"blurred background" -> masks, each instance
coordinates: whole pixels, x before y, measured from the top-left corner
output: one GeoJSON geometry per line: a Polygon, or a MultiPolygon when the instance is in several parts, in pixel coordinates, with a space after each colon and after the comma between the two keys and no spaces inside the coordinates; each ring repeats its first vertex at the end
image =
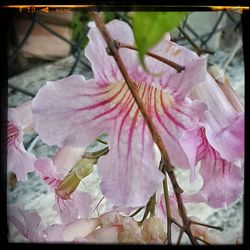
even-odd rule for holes
{"type": "MultiPolygon", "coordinates": [[[[37,10],[33,13],[21,13],[13,11],[8,21],[8,107],[14,107],[32,99],[41,86],[49,80],[58,80],[73,74],[83,74],[87,79],[93,77],[90,65],[84,54],[84,49],[88,41],[87,37],[89,17],[86,11],[80,11],[48,12],[37,10]]],[[[208,65],[216,64],[220,65],[230,78],[231,85],[235,90],[244,105],[244,63],[243,59],[241,14],[231,11],[217,11],[215,12],[196,12],[190,13],[182,24],[182,28],[198,46],[214,51],[215,55],[208,55],[208,65]]],[[[14,174],[8,174],[8,203],[24,203],[26,209],[37,209],[38,213],[46,223],[55,223],[59,221],[52,207],[54,200],[54,195],[44,183],[35,175],[31,173],[27,182],[23,183],[16,183],[14,174]]],[[[224,226],[223,234],[228,241],[233,241],[238,237],[242,242],[243,218],[242,198],[227,209],[211,209],[204,205],[190,209],[190,213],[201,215],[201,219],[211,223],[224,226]]],[[[58,147],[50,147],[44,144],[35,133],[24,136],[24,144],[26,149],[34,153],[38,158],[45,157],[53,157],[58,147]]],[[[98,202],[101,196],[98,187],[99,180],[95,171],[94,174],[86,178],[83,188],[87,191],[91,191],[95,196],[94,202],[98,202]]],[[[105,22],[115,19],[119,19],[131,24],[131,12],[102,12],[105,22]]],[[[172,40],[182,45],[193,49],[177,28],[171,34],[172,40]]],[[[25,241],[11,225],[9,240],[16,242],[25,241]]],[[[188,173],[178,172],[180,183],[188,188],[187,177],[188,173]]]]}

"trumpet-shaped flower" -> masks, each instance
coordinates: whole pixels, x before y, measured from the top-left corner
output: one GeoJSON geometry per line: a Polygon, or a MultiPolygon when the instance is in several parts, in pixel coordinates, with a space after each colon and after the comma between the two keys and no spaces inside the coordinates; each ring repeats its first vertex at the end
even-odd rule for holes
{"type": "MultiPolygon", "coordinates": [[[[44,142],[50,145],[67,146],[85,146],[92,142],[97,136],[105,132],[109,135],[108,143],[109,153],[98,160],[98,172],[101,178],[101,190],[107,199],[116,206],[135,207],[145,205],[149,199],[160,186],[163,176],[161,172],[157,170],[152,137],[144,119],[119,70],[113,58],[106,53],[106,44],[96,27],[92,27],[88,33],[89,43],[86,48],[85,53],[92,65],[94,79],[86,80],[83,76],[75,75],[55,82],[50,81],[39,90],[32,104],[35,121],[35,128],[44,142]]],[[[206,57],[199,57],[193,52],[166,39],[152,49],[153,52],[185,66],[185,70],[179,73],[169,66],[150,57],[146,57],[146,66],[155,74],[151,75],[146,73],[139,64],[136,52],[123,48],[119,50],[122,58],[132,79],[136,85],[140,96],[147,109],[148,113],[162,137],[171,160],[172,164],[181,167],[189,167],[191,162],[188,155],[184,152],[180,144],[180,139],[185,131],[191,131],[198,127],[198,121],[201,114],[206,109],[206,105],[199,101],[191,101],[187,96],[192,87],[206,79],[206,57]]],[[[109,32],[114,39],[127,44],[134,44],[133,32],[127,24],[118,20],[114,20],[106,25],[109,32]]]]}
{"type": "Polygon", "coordinates": [[[37,158],[31,153],[26,151],[23,144],[23,133],[29,131],[33,126],[33,118],[31,112],[31,100],[15,108],[9,108],[8,111],[7,137],[7,161],[8,171],[15,173],[18,181],[26,181],[28,173],[34,171],[34,162],[37,158]]]}
{"type": "MultiPolygon", "coordinates": [[[[55,199],[56,209],[61,220],[64,225],[72,222],[79,217],[87,217],[91,211],[91,206],[90,208],[91,201],[90,194],[86,193],[76,190],[75,182],[69,183],[69,184],[65,191],[57,192],[57,189],[61,182],[64,176],[67,172],[67,168],[75,163],[74,160],[78,160],[81,156],[83,149],[75,148],[70,148],[66,147],[59,150],[55,157],[53,162],[51,159],[40,159],[36,160],[35,164],[35,168],[36,172],[51,188],[55,190],[55,199]],[[70,184],[74,185],[72,188],[70,184]]],[[[78,180],[77,176],[74,178],[78,180]]]]}
{"type": "Polygon", "coordinates": [[[204,202],[210,206],[214,208],[220,208],[229,206],[233,202],[242,195],[243,187],[244,175],[243,170],[245,169],[241,166],[237,166],[235,162],[230,162],[222,158],[219,152],[214,149],[209,143],[205,133],[205,128],[201,128],[191,132],[193,133],[200,136],[199,137],[195,136],[193,137],[191,133],[183,137],[183,141],[189,146],[186,147],[192,147],[193,138],[197,138],[197,141],[195,142],[196,154],[195,152],[197,162],[200,161],[200,173],[203,179],[203,185],[200,190],[196,193],[190,196],[186,196],[186,201],[195,202],[204,202]]]}
{"type": "Polygon", "coordinates": [[[243,157],[244,151],[244,116],[243,109],[239,109],[239,104],[237,105],[239,112],[236,111],[235,106],[235,98],[230,91],[230,96],[226,97],[220,88],[212,77],[208,73],[206,83],[196,85],[192,90],[190,95],[192,99],[197,99],[202,101],[207,104],[208,110],[202,114],[201,119],[201,123],[205,128],[206,137],[210,145],[217,151],[218,151],[222,158],[230,162],[236,161],[243,157]]]}

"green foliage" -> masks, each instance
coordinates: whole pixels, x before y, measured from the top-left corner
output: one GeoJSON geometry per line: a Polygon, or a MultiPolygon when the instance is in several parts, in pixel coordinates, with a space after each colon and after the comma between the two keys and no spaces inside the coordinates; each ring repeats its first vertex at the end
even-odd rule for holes
{"type": "Polygon", "coordinates": [[[179,25],[187,14],[187,12],[134,12],[132,16],[132,24],[134,32],[135,40],[139,53],[139,58],[144,68],[145,68],[144,61],[144,56],[147,51],[156,44],[157,44],[165,33],[171,31],[179,25]]]}

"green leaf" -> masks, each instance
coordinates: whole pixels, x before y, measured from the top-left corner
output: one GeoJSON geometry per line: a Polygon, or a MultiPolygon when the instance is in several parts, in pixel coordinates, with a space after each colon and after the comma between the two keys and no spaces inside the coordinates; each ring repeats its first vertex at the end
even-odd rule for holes
{"type": "Polygon", "coordinates": [[[132,24],[134,32],[135,40],[138,50],[139,54],[139,58],[145,70],[144,60],[144,56],[147,51],[156,44],[157,44],[165,33],[171,31],[179,25],[187,14],[187,12],[134,12],[132,18],[132,24]]]}

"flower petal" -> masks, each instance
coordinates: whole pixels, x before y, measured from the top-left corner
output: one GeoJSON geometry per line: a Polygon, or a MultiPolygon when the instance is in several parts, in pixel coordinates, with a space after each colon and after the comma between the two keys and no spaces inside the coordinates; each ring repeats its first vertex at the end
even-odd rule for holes
{"type": "Polygon", "coordinates": [[[206,109],[206,105],[200,102],[192,102],[190,99],[186,98],[182,100],[177,100],[173,99],[171,95],[168,95],[163,91],[156,88],[152,90],[152,95],[150,96],[151,104],[151,108],[149,108],[149,112],[156,127],[158,131],[162,137],[171,162],[174,166],[185,168],[194,166],[194,163],[192,159],[192,155],[186,154],[183,149],[181,143],[181,139],[184,133],[188,133],[193,130],[199,126],[198,122],[199,118],[206,109]]]}
{"type": "Polygon", "coordinates": [[[139,112],[138,107],[132,115],[127,107],[126,112],[121,113],[119,117],[115,120],[113,125],[114,129],[110,138],[109,145],[110,150],[108,154],[100,158],[98,162],[98,172],[102,180],[100,186],[103,193],[108,200],[113,204],[117,206],[134,207],[145,205],[149,199],[158,188],[164,176],[157,170],[156,165],[152,138],[144,120],[139,112]]]}
{"type": "Polygon", "coordinates": [[[53,163],[56,168],[56,171],[65,175],[71,170],[74,165],[82,156],[84,152],[84,148],[83,147],[79,148],[65,147],[61,148],[60,148],[56,154],[53,159],[53,163]]]}
{"type": "Polygon", "coordinates": [[[71,199],[73,203],[74,203],[78,210],[79,216],[83,218],[83,217],[87,218],[90,214],[92,210],[91,205],[90,207],[92,200],[91,202],[91,197],[89,193],[79,191],[75,191],[71,196],[71,199]]]}
{"type": "Polygon", "coordinates": [[[57,173],[55,168],[51,159],[37,159],[35,163],[35,170],[38,175],[52,188],[55,189],[58,184],[60,180],[63,176],[62,175],[57,173]]]}
{"type": "MultiPolygon", "coordinates": [[[[200,173],[203,178],[203,184],[202,189],[198,191],[204,200],[202,201],[207,203],[210,207],[217,208],[224,208],[229,206],[233,202],[241,196],[243,189],[244,176],[242,176],[241,169],[233,164],[224,160],[223,160],[213,149],[207,159],[201,161],[201,166],[200,173]]],[[[189,198],[192,199],[192,197],[189,198]]]]}
{"type": "Polygon", "coordinates": [[[86,81],[83,76],[78,75],[74,75],[58,81],[53,82],[49,82],[39,90],[32,104],[35,123],[35,128],[43,141],[49,145],[57,145],[60,147],[69,145],[77,147],[82,146],[86,146],[92,142],[96,137],[106,131],[109,131],[109,126],[100,119],[98,117],[102,113],[108,110],[112,105],[112,101],[122,95],[124,87],[119,87],[115,89],[103,88],[97,86],[95,80],[90,80],[86,81]]]}
{"type": "MultiPolygon", "coordinates": [[[[175,44],[167,41],[166,42],[171,49],[169,51],[164,48],[164,49],[159,46],[161,50],[155,53],[162,56],[162,51],[168,51],[168,53],[163,57],[168,59],[173,57],[170,55],[178,50],[183,56],[181,60],[179,60],[181,65],[185,67],[183,71],[179,73],[174,69],[167,65],[159,61],[155,62],[156,60],[146,56],[146,60],[148,63],[148,68],[156,75],[150,74],[146,74],[142,72],[135,76],[138,81],[144,81],[148,83],[153,83],[158,86],[168,91],[168,93],[174,96],[178,99],[183,99],[191,90],[194,86],[206,80],[206,70],[207,58],[206,56],[198,57],[193,57],[193,52],[175,44]]],[[[178,63],[178,60],[172,60],[178,63]]]]}
{"type": "Polygon", "coordinates": [[[63,225],[66,225],[73,222],[78,219],[78,210],[76,206],[72,200],[70,199],[65,200],[60,198],[59,196],[55,195],[55,207],[58,214],[63,225]]]}
{"type": "Polygon", "coordinates": [[[103,226],[97,229],[87,236],[85,238],[88,242],[92,242],[96,244],[99,243],[103,243],[101,244],[108,243],[117,243],[118,239],[118,234],[121,229],[117,226],[103,226]]]}
{"type": "Polygon", "coordinates": [[[234,163],[229,162],[222,158],[218,152],[209,144],[206,138],[204,129],[200,129],[198,132],[202,139],[197,149],[197,161],[201,160],[200,173],[203,179],[203,185],[200,190],[196,193],[190,196],[187,201],[194,202],[206,202],[210,206],[214,208],[220,208],[229,206],[233,202],[241,195],[243,190],[244,174],[241,167],[236,166],[234,163]]]}
{"type": "Polygon", "coordinates": [[[237,160],[243,156],[244,152],[244,114],[236,112],[216,83],[212,77],[207,73],[207,82],[203,84],[198,85],[193,88],[191,94],[192,99],[198,99],[202,101],[207,104],[209,110],[202,115],[201,120],[203,124],[206,129],[206,136],[209,142],[213,148],[219,152],[222,158],[231,162],[237,160]]]}
{"type": "Polygon", "coordinates": [[[41,218],[35,210],[24,210],[15,205],[10,204],[12,205],[8,205],[8,219],[18,230],[24,237],[32,242],[39,242],[43,241],[43,238],[41,234],[41,228],[40,224],[41,222],[41,218]]]}
{"type": "Polygon", "coordinates": [[[17,116],[22,128],[25,132],[28,132],[32,130],[34,126],[34,123],[32,111],[31,106],[32,102],[31,100],[29,101],[24,103],[20,105],[15,108],[17,112],[17,116]]]}
{"type": "Polygon", "coordinates": [[[100,224],[100,220],[96,218],[92,219],[88,219],[82,218],[83,219],[79,219],[67,225],[63,231],[63,237],[64,241],[68,242],[76,240],[80,238],[83,238],[93,231],[94,231],[96,227],[100,224]]]}
{"type": "Polygon", "coordinates": [[[65,228],[65,226],[56,224],[52,224],[54,225],[50,225],[43,230],[43,232],[45,239],[46,242],[62,242],[64,241],[62,235],[62,233],[65,228]]]}
{"type": "MultiPolygon", "coordinates": [[[[89,42],[85,50],[85,54],[91,63],[92,69],[93,70],[95,79],[102,84],[107,84],[111,82],[120,81],[124,81],[124,80],[113,57],[108,55],[106,49],[107,45],[99,31],[96,27],[92,27],[88,34],[89,42]]],[[[113,39],[124,43],[134,45],[134,40],[133,33],[131,29],[127,23],[118,20],[114,20],[105,25],[110,34],[113,39]]],[[[136,52],[131,50],[125,49],[119,49],[119,52],[127,68],[130,69],[134,68],[137,63],[136,56],[137,58],[136,52]]]]}
{"type": "Polygon", "coordinates": [[[36,158],[33,154],[26,151],[23,144],[23,137],[22,124],[20,120],[18,118],[18,114],[16,110],[17,109],[11,108],[9,109],[8,110],[8,114],[7,137],[7,157],[8,171],[11,171],[15,173],[17,177],[17,181],[26,181],[27,179],[27,175],[28,173],[33,171],[34,169],[34,162],[36,158]]]}
{"type": "Polygon", "coordinates": [[[65,200],[56,195],[55,199],[56,203],[55,207],[60,218],[63,225],[64,224],[65,225],[71,223],[80,217],[87,217],[90,215],[91,211],[91,199],[89,194],[84,192],[79,191],[75,191],[70,197],[69,199],[65,200]]]}

